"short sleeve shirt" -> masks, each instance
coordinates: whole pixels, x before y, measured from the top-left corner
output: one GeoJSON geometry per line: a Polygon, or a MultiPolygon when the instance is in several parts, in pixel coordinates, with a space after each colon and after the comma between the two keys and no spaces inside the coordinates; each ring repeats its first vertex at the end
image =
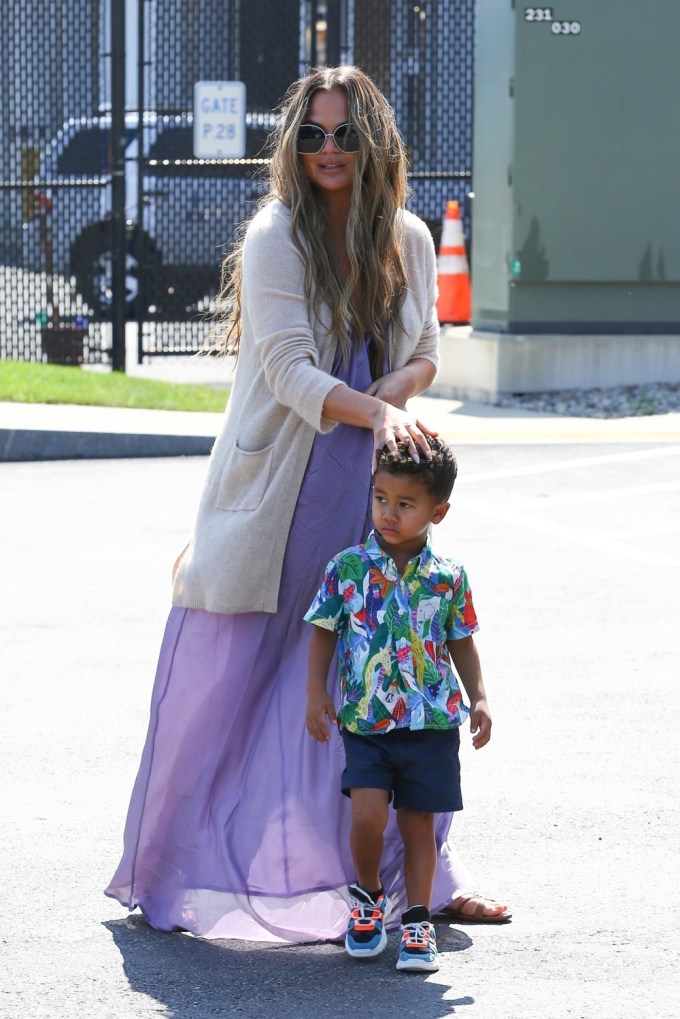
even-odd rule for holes
{"type": "Polygon", "coordinates": [[[458,727],[468,715],[445,642],[469,636],[479,628],[465,569],[435,554],[427,544],[400,575],[392,558],[381,549],[372,531],[365,543],[342,551],[329,562],[321,587],[304,619],[337,633],[341,696],[340,723],[349,730],[361,734],[375,734],[397,729],[445,729],[458,727]]]}

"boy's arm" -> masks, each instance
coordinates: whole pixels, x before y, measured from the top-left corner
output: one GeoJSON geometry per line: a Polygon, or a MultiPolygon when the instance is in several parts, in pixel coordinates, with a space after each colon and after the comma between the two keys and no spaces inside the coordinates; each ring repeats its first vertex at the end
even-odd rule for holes
{"type": "Polygon", "coordinates": [[[338,636],[336,632],[314,624],[310,643],[307,700],[306,724],[311,737],[322,743],[328,743],[330,736],[328,722],[337,726],[337,718],[334,705],[327,691],[327,676],[335,652],[338,636]]]}
{"type": "Polygon", "coordinates": [[[453,664],[470,701],[470,719],[474,748],[479,749],[487,744],[490,738],[492,722],[487,703],[478,653],[472,635],[464,638],[448,640],[447,645],[453,664]]]}

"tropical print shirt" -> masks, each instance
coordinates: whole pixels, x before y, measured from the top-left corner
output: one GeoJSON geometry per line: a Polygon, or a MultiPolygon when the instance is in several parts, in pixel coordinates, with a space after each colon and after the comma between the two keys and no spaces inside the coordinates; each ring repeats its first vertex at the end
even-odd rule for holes
{"type": "Polygon", "coordinates": [[[340,723],[349,730],[361,734],[378,734],[398,728],[421,729],[445,729],[458,727],[468,715],[446,646],[447,640],[465,638],[479,629],[464,568],[436,555],[428,543],[400,575],[393,560],[381,549],[372,531],[365,543],[340,552],[328,564],[322,585],[304,619],[337,633],[341,696],[340,723]]]}

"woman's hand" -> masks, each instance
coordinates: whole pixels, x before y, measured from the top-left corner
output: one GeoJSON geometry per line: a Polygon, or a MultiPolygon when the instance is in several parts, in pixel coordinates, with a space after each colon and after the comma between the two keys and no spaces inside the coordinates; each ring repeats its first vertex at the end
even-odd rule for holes
{"type": "Polygon", "coordinates": [[[392,452],[396,452],[399,441],[406,443],[410,454],[415,461],[419,462],[421,453],[428,458],[432,455],[426,436],[437,436],[437,432],[430,429],[410,412],[398,408],[381,400],[372,417],[373,442],[374,446],[373,459],[373,472],[377,466],[377,452],[385,446],[392,452]]]}
{"type": "Polygon", "coordinates": [[[432,362],[424,358],[414,358],[404,366],[379,378],[362,393],[340,383],[329,392],[324,402],[323,416],[328,419],[371,429],[373,433],[373,472],[376,468],[376,451],[386,446],[395,453],[399,441],[405,442],[411,455],[416,459],[422,454],[429,458],[431,454],[426,435],[437,436],[438,432],[430,429],[405,408],[406,402],[409,398],[421,392],[431,384],[436,370],[432,362]]]}
{"type": "Polygon", "coordinates": [[[397,407],[404,410],[408,399],[422,392],[430,386],[436,375],[435,365],[427,359],[421,357],[417,357],[412,359],[403,366],[384,375],[372,383],[365,392],[397,407]]]}
{"type": "Polygon", "coordinates": [[[437,432],[430,430],[405,408],[408,399],[427,388],[434,378],[435,368],[431,362],[422,358],[415,358],[402,367],[386,374],[376,380],[365,390],[366,394],[381,401],[382,407],[376,410],[372,424],[374,436],[373,471],[376,467],[376,451],[386,446],[395,452],[399,441],[406,442],[411,455],[417,462],[420,451],[428,458],[431,454],[425,435],[437,436],[437,432]]]}
{"type": "Polygon", "coordinates": [[[405,410],[407,401],[413,393],[409,378],[402,371],[398,370],[383,376],[372,383],[365,391],[369,395],[373,396],[397,408],[405,410]]]}

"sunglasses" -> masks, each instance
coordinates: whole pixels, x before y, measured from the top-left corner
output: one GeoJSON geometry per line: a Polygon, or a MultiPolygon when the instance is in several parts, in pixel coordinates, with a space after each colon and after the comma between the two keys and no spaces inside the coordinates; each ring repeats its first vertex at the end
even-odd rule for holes
{"type": "Polygon", "coordinates": [[[313,124],[302,124],[298,130],[297,137],[297,152],[303,154],[312,154],[319,153],[323,148],[328,138],[333,138],[334,143],[340,151],[347,153],[354,153],[360,151],[360,139],[355,127],[349,123],[342,123],[331,133],[325,132],[320,126],[313,124]]]}

